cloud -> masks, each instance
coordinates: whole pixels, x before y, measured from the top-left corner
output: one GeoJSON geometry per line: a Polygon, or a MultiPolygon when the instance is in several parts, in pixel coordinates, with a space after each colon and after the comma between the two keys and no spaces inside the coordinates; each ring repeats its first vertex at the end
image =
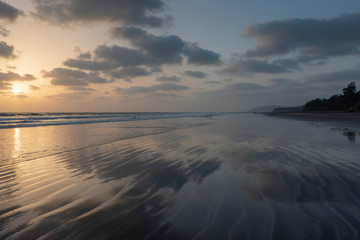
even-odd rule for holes
{"type": "Polygon", "coordinates": [[[0,35],[4,37],[6,37],[10,34],[10,30],[9,32],[3,25],[0,25],[0,35]]]}
{"type": "Polygon", "coordinates": [[[228,89],[242,91],[255,91],[268,89],[268,87],[259,84],[247,82],[238,82],[240,83],[231,84],[226,87],[228,89]]]}
{"type": "Polygon", "coordinates": [[[258,60],[246,58],[240,58],[234,57],[228,67],[226,67],[219,72],[222,73],[233,75],[241,75],[239,76],[255,73],[259,73],[276,74],[290,72],[291,68],[293,68],[293,66],[292,65],[290,69],[287,61],[284,66],[282,61],[276,61],[270,62],[263,60],[258,60]]]}
{"type": "Polygon", "coordinates": [[[287,84],[297,81],[295,80],[294,80],[286,78],[273,78],[268,80],[271,84],[280,86],[281,85],[289,85],[287,84]]]}
{"type": "Polygon", "coordinates": [[[64,63],[65,66],[79,69],[83,70],[100,71],[115,69],[119,67],[119,64],[114,62],[106,61],[97,61],[78,59],[70,59],[72,58],[65,60],[64,63]]]}
{"type": "Polygon", "coordinates": [[[28,96],[24,94],[19,94],[17,95],[16,96],[16,97],[21,99],[28,98],[28,96]]]}
{"type": "Polygon", "coordinates": [[[355,69],[350,69],[339,71],[332,72],[328,73],[323,73],[310,76],[306,77],[305,78],[306,81],[312,83],[325,83],[323,84],[330,83],[340,83],[342,84],[346,82],[359,80],[360,78],[360,70],[353,68],[355,69]]]}
{"type": "Polygon", "coordinates": [[[148,35],[147,31],[137,27],[115,27],[109,30],[113,38],[125,38],[131,40],[135,42],[141,42],[144,37],[145,39],[148,35]]]}
{"type": "Polygon", "coordinates": [[[80,59],[91,59],[91,53],[87,52],[83,53],[80,53],[78,57],[80,59]]]}
{"type": "Polygon", "coordinates": [[[153,87],[157,90],[168,91],[178,91],[189,90],[190,88],[184,85],[175,84],[171,83],[164,83],[155,85],[151,86],[153,87]]]}
{"type": "Polygon", "coordinates": [[[108,80],[103,78],[99,76],[95,73],[88,73],[81,71],[62,68],[56,68],[48,72],[44,71],[43,73],[43,77],[48,78],[52,78],[51,82],[53,85],[72,86],[86,86],[90,83],[105,83],[109,82],[108,80]]]}
{"type": "Polygon", "coordinates": [[[271,78],[273,79],[269,79],[268,82],[271,83],[271,86],[274,87],[281,89],[286,89],[284,90],[288,92],[290,91],[297,90],[306,91],[304,90],[314,89],[314,87],[301,81],[292,79],[284,78],[271,78]]]}
{"type": "Polygon", "coordinates": [[[6,65],[6,68],[12,70],[14,70],[18,67],[10,65],[6,65]]]}
{"type": "Polygon", "coordinates": [[[142,29],[134,27],[118,27],[111,30],[112,36],[116,38],[124,38],[130,40],[131,44],[144,54],[144,56],[148,56],[148,60],[153,64],[159,65],[164,64],[182,64],[183,55],[188,57],[188,64],[203,65],[211,65],[220,64],[220,54],[201,48],[196,44],[187,42],[175,35],[155,36],[142,29]]]}
{"type": "Polygon", "coordinates": [[[195,78],[205,78],[207,76],[206,73],[198,71],[186,71],[184,72],[186,76],[192,77],[195,78]]]}
{"type": "Polygon", "coordinates": [[[10,21],[14,21],[21,15],[23,15],[23,12],[12,6],[2,1],[0,1],[0,19],[2,19],[10,21]]]}
{"type": "Polygon", "coordinates": [[[175,84],[171,83],[161,83],[163,84],[158,84],[147,87],[141,86],[135,86],[128,88],[116,88],[116,92],[120,94],[132,95],[143,94],[150,94],[157,93],[160,91],[170,92],[175,91],[180,91],[189,90],[190,88],[184,85],[175,84]]]}
{"type": "Polygon", "coordinates": [[[94,51],[96,56],[100,58],[105,59],[119,63],[120,65],[124,67],[128,67],[132,66],[133,67],[143,65],[151,65],[153,64],[150,57],[146,55],[142,52],[138,50],[114,45],[110,47],[105,45],[99,45],[94,51]]]}
{"type": "Polygon", "coordinates": [[[153,87],[135,86],[128,88],[116,88],[115,92],[122,94],[126,94],[130,95],[137,94],[151,93],[156,91],[153,87]]]}
{"type": "Polygon", "coordinates": [[[210,81],[206,81],[203,83],[210,84],[221,84],[221,82],[212,80],[208,80],[210,81]]]}
{"type": "Polygon", "coordinates": [[[33,85],[29,85],[30,90],[35,91],[40,90],[40,87],[38,86],[33,85]]]}
{"type": "Polygon", "coordinates": [[[5,81],[0,81],[0,90],[11,90],[12,88],[12,84],[5,81]]]}
{"type": "Polygon", "coordinates": [[[174,35],[164,36],[157,36],[148,33],[144,30],[139,28],[133,27],[118,27],[111,30],[113,37],[122,37],[126,39],[130,40],[131,44],[136,47],[143,51],[153,63],[160,64],[181,64],[182,60],[182,54],[185,48],[186,44],[180,37],[174,35]]]}
{"type": "Polygon", "coordinates": [[[127,67],[127,68],[120,69],[122,70],[112,72],[111,75],[112,77],[127,80],[125,81],[131,82],[131,79],[134,78],[142,76],[147,76],[151,75],[151,72],[148,71],[144,68],[138,67],[127,67]]]}
{"type": "Polygon", "coordinates": [[[155,80],[159,81],[166,82],[178,82],[182,80],[182,78],[175,76],[161,76],[163,77],[159,77],[155,80]]]}
{"type": "Polygon", "coordinates": [[[76,22],[80,22],[84,23],[98,21],[120,23],[128,25],[134,25],[156,27],[160,27],[165,25],[172,21],[172,17],[168,16],[159,16],[155,14],[165,11],[166,5],[163,0],[138,0],[134,1],[124,0],[62,0],[34,0],[36,12],[33,14],[40,19],[51,23],[64,25],[76,22]]]}
{"type": "Polygon", "coordinates": [[[272,84],[271,85],[271,86],[279,88],[289,88],[287,89],[294,88],[303,87],[306,85],[302,82],[297,80],[286,78],[272,78],[267,81],[272,84]]]}
{"type": "Polygon", "coordinates": [[[14,53],[14,46],[9,45],[5,42],[4,41],[0,41],[0,57],[7,58],[16,58],[16,55],[14,53]]]}
{"type": "Polygon", "coordinates": [[[76,91],[85,92],[93,92],[97,91],[93,88],[78,86],[70,86],[72,87],[67,87],[68,90],[76,91]]]}
{"type": "Polygon", "coordinates": [[[272,61],[273,64],[283,67],[289,70],[299,70],[300,68],[299,63],[302,62],[298,59],[294,59],[285,58],[281,59],[277,59],[272,61]]]}
{"type": "Polygon", "coordinates": [[[75,91],[77,92],[65,93],[61,93],[59,94],[46,96],[46,98],[55,98],[66,99],[70,99],[74,100],[83,99],[87,96],[91,94],[91,92],[87,92],[85,91],[83,92],[79,91],[75,91]]]}
{"type": "Polygon", "coordinates": [[[256,43],[255,47],[247,52],[247,56],[261,56],[259,57],[287,54],[293,52],[298,53],[302,58],[317,59],[325,59],[332,56],[356,55],[360,53],[360,34],[359,30],[360,18],[360,14],[347,14],[335,18],[325,19],[301,19],[293,18],[248,25],[242,33],[243,36],[255,39],[256,43]]]}
{"type": "Polygon", "coordinates": [[[220,54],[214,52],[210,50],[205,49],[198,47],[196,43],[195,45],[194,43],[192,44],[188,44],[186,49],[184,53],[188,58],[188,62],[189,64],[202,65],[218,65],[222,63],[220,59],[220,54]]]}
{"type": "Polygon", "coordinates": [[[34,76],[30,74],[26,74],[22,76],[18,74],[11,71],[5,72],[7,73],[0,72],[0,81],[32,81],[37,79],[34,76]]]}

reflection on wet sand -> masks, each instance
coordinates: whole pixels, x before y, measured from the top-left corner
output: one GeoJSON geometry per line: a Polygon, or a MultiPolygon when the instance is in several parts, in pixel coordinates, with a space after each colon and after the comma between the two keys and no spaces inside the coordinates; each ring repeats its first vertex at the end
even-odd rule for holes
{"type": "MultiPolygon", "coordinates": [[[[1,180],[0,185],[0,238],[29,239],[41,238],[48,239],[193,239],[357,239],[359,235],[360,217],[360,181],[359,176],[360,164],[356,155],[360,153],[355,143],[345,145],[341,138],[332,139],[331,144],[309,139],[309,132],[316,131],[311,126],[298,132],[273,133],[274,122],[266,127],[267,118],[256,116],[250,121],[263,126],[258,132],[249,130],[248,119],[242,120],[241,116],[233,116],[206,127],[184,129],[153,135],[132,138],[111,143],[67,151],[53,155],[5,165],[0,167],[1,180]]],[[[282,120],[281,127],[297,130],[293,126],[301,123],[282,120]]]]}
{"type": "Polygon", "coordinates": [[[343,136],[345,136],[347,138],[349,142],[354,143],[355,143],[357,135],[358,136],[360,136],[360,132],[347,128],[331,128],[331,130],[335,131],[342,132],[343,136]]]}
{"type": "Polygon", "coordinates": [[[21,148],[20,131],[21,131],[20,128],[14,128],[14,144],[13,142],[14,148],[12,157],[15,158],[19,157],[21,153],[21,148]]]}

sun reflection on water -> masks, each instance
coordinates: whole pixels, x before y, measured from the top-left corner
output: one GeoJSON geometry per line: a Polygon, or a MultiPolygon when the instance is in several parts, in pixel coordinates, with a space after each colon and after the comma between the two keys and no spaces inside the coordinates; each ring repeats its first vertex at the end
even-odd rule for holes
{"type": "Polygon", "coordinates": [[[14,131],[14,148],[13,152],[12,157],[15,158],[19,157],[21,153],[21,141],[20,136],[21,138],[21,132],[20,128],[15,128],[14,131]]]}

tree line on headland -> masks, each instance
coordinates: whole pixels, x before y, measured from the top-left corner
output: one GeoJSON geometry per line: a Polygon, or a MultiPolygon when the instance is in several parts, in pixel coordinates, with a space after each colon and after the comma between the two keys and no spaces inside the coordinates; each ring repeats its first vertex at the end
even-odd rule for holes
{"type": "Polygon", "coordinates": [[[327,99],[323,98],[317,98],[310,101],[305,104],[303,110],[306,111],[336,111],[355,112],[359,111],[360,105],[360,91],[357,91],[355,82],[352,82],[347,85],[347,87],[342,90],[342,94],[338,94],[334,95],[327,99]]]}

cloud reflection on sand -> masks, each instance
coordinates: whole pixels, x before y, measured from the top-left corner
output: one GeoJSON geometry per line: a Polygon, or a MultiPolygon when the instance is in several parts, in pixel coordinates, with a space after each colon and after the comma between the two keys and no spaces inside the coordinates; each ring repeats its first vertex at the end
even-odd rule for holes
{"type": "Polygon", "coordinates": [[[112,238],[119,239],[187,239],[191,238],[206,239],[331,239],[356,237],[359,233],[356,227],[360,225],[359,171],[360,165],[355,155],[360,153],[355,143],[349,143],[340,135],[323,128],[318,129],[301,122],[268,118],[264,116],[240,116],[224,117],[207,126],[179,130],[121,140],[116,142],[77,149],[18,163],[11,166],[16,170],[11,178],[2,167],[1,172],[6,180],[0,183],[1,198],[7,201],[0,204],[0,237],[58,239],[67,237],[86,239],[112,238]],[[274,130],[274,124],[281,126],[284,133],[274,130]],[[262,126],[256,129],[249,125],[262,126]],[[319,137],[320,133],[328,135],[319,137]]]}

